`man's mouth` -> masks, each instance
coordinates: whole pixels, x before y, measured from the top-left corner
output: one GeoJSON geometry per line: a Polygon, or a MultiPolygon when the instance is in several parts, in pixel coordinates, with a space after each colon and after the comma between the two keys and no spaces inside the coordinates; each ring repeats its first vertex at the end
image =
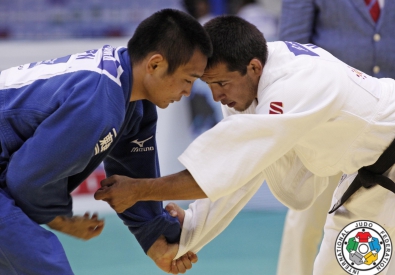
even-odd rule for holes
{"type": "Polygon", "coordinates": [[[177,102],[181,101],[181,98],[178,99],[170,100],[171,103],[177,102]]]}
{"type": "Polygon", "coordinates": [[[230,103],[220,102],[224,105],[226,105],[230,108],[233,108],[235,106],[236,102],[228,102],[230,103]]]}

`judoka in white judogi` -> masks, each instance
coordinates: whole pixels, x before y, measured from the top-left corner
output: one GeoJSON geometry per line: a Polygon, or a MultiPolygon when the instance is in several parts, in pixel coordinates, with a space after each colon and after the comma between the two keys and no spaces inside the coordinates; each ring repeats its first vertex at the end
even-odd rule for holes
{"type": "MultiPolygon", "coordinates": [[[[259,83],[257,100],[245,112],[238,112],[226,106],[222,107],[225,119],[195,140],[179,158],[208,197],[194,202],[186,212],[178,256],[190,250],[196,252],[223,230],[243,207],[265,179],[273,193],[281,202],[292,209],[301,210],[308,208],[321,193],[328,184],[337,184],[340,172],[348,175],[335,191],[334,202],[338,200],[355,176],[359,168],[373,164],[395,137],[395,81],[391,79],[378,79],[367,75],[340,61],[324,50],[313,45],[303,45],[292,42],[268,42],[269,56],[259,83]]],[[[394,237],[395,233],[395,195],[379,185],[369,189],[361,189],[333,215],[328,215],[322,248],[315,264],[315,274],[331,274],[344,272],[337,263],[333,248],[338,232],[350,222],[360,219],[371,220],[381,225],[394,237]]],[[[389,172],[390,179],[395,179],[393,170],[389,172]]]]}

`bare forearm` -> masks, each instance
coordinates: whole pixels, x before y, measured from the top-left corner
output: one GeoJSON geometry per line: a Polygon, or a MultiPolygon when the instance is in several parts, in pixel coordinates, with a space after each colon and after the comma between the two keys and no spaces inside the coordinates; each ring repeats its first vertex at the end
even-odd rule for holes
{"type": "Polygon", "coordinates": [[[157,201],[170,200],[192,200],[196,199],[207,198],[206,194],[202,190],[187,169],[182,171],[174,174],[159,178],[146,180],[149,181],[141,186],[144,190],[141,191],[144,195],[144,200],[153,200],[157,201]]]}
{"type": "Polygon", "coordinates": [[[97,190],[94,196],[96,200],[104,200],[118,213],[122,213],[139,201],[153,201],[176,200],[191,200],[205,198],[207,197],[187,169],[178,173],[159,178],[152,178],[140,179],[130,178],[126,176],[114,175],[102,181],[101,182],[101,188],[97,190]]]}

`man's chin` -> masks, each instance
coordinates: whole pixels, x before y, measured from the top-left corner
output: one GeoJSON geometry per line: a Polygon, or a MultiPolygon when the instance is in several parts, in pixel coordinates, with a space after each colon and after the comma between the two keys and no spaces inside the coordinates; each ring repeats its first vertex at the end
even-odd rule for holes
{"type": "Polygon", "coordinates": [[[236,105],[232,108],[239,112],[242,112],[246,110],[251,106],[252,102],[251,103],[241,106],[236,105]]]}
{"type": "Polygon", "coordinates": [[[165,109],[170,105],[168,104],[164,105],[164,104],[160,105],[158,105],[156,106],[161,109],[165,109]]]}
{"type": "Polygon", "coordinates": [[[235,110],[239,112],[241,112],[245,111],[248,107],[242,106],[242,108],[239,108],[241,107],[236,105],[232,108],[235,110]]]}
{"type": "Polygon", "coordinates": [[[156,101],[150,101],[154,104],[159,108],[161,109],[165,109],[173,102],[167,101],[163,101],[157,102],[159,101],[154,102],[156,101]]]}

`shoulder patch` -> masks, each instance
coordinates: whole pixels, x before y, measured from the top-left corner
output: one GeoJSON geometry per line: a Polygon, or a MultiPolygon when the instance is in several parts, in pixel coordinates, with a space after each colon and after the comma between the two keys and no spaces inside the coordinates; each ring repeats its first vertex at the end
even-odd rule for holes
{"type": "Polygon", "coordinates": [[[300,44],[296,42],[294,42],[284,41],[284,42],[287,46],[290,52],[292,52],[295,56],[302,55],[319,56],[318,54],[312,51],[300,44]]]}

